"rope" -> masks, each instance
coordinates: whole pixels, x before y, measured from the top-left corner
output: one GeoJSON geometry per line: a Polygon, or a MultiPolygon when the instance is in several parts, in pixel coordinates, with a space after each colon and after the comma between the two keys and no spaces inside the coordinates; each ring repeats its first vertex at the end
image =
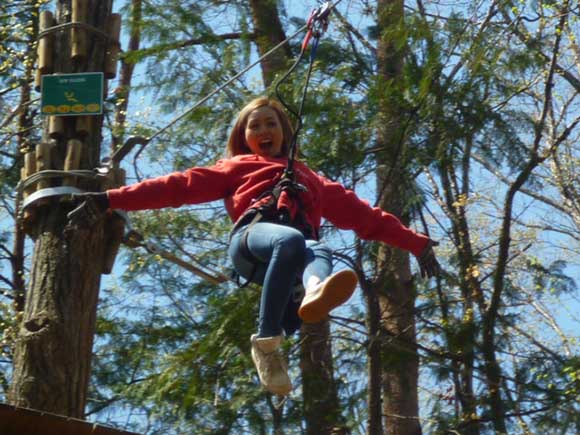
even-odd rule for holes
{"type": "Polygon", "coordinates": [[[240,77],[263,60],[279,49],[291,39],[292,39],[307,28],[307,24],[303,26],[293,34],[275,46],[254,62],[235,75],[223,84],[197,102],[191,107],[155,133],[149,138],[150,142],[152,140],[167,130],[190,113],[214,95],[222,90],[240,77]]]}
{"type": "Polygon", "coordinates": [[[322,6],[312,11],[307,22],[308,31],[306,34],[301,46],[301,51],[298,57],[292,66],[278,82],[276,85],[275,90],[277,97],[287,110],[296,117],[297,123],[291,141],[288,153],[288,161],[285,173],[287,177],[293,178],[293,166],[297,150],[297,142],[299,133],[303,125],[302,116],[307,94],[308,87],[319,42],[321,36],[328,26],[328,17],[331,11],[341,0],[338,0],[333,6],[328,1],[322,6]],[[283,99],[280,90],[281,84],[287,80],[290,75],[296,68],[303,58],[309,43],[312,37],[314,37],[309,63],[304,84],[299,108],[297,113],[293,111],[289,104],[283,99]]]}

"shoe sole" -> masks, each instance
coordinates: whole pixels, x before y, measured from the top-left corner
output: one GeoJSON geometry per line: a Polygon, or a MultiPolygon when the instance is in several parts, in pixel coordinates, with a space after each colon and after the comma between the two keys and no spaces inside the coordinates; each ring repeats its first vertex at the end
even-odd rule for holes
{"type": "Polygon", "coordinates": [[[344,270],[335,274],[322,288],[317,296],[310,301],[300,307],[298,313],[300,318],[307,323],[317,323],[325,319],[332,310],[346,302],[352,295],[358,282],[357,276],[352,270],[344,270]]]}
{"type": "MultiPolygon", "coordinates": [[[[259,380],[262,387],[267,391],[273,394],[280,396],[285,396],[289,395],[293,388],[292,383],[285,384],[281,385],[272,384],[266,385],[258,375],[259,380]]],[[[256,361],[256,357],[252,354],[252,359],[255,366],[257,366],[256,361]]]]}

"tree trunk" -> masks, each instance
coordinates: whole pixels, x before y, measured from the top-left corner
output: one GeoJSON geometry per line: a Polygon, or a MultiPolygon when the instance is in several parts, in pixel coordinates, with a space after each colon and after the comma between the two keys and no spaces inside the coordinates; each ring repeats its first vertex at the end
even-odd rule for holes
{"type": "MultiPolygon", "coordinates": [[[[474,320],[474,310],[476,302],[484,312],[483,292],[479,280],[471,273],[477,266],[471,243],[470,230],[465,213],[465,207],[454,205],[460,195],[468,197],[469,193],[467,189],[459,191],[457,186],[451,182],[452,174],[456,172],[450,157],[440,166],[441,181],[445,194],[445,200],[449,209],[453,214],[453,236],[460,253],[458,261],[462,272],[460,278],[462,296],[464,301],[463,314],[462,336],[460,347],[461,364],[454,362],[452,364],[456,370],[453,376],[456,390],[456,395],[461,405],[461,419],[465,422],[470,422],[462,431],[462,435],[480,435],[479,424],[475,422],[471,422],[477,414],[477,403],[473,386],[474,380],[476,336],[476,326],[474,320]]],[[[467,178],[462,184],[469,186],[467,178]]],[[[439,103],[440,110],[443,111],[443,105],[439,103]]],[[[439,143],[440,138],[436,138],[439,143]]]]}
{"type": "Polygon", "coordinates": [[[301,359],[300,368],[302,373],[304,401],[304,413],[307,424],[306,435],[322,435],[327,434],[338,435],[347,433],[341,418],[339,403],[335,381],[333,376],[334,372],[332,353],[330,342],[330,326],[328,321],[315,324],[304,324],[302,328],[303,340],[301,340],[301,359]]]}
{"type": "MultiPolygon", "coordinates": [[[[381,325],[388,339],[383,344],[382,351],[383,361],[383,413],[386,418],[386,433],[390,435],[421,435],[421,427],[418,417],[418,372],[419,362],[416,348],[415,321],[414,317],[415,295],[410,268],[409,254],[382,245],[379,250],[376,267],[383,279],[375,286],[380,295],[381,325]]],[[[404,49],[394,39],[403,23],[403,0],[378,0],[378,26],[381,32],[378,48],[378,66],[384,92],[380,102],[380,115],[382,120],[377,135],[378,146],[385,150],[377,155],[378,165],[377,178],[379,189],[379,207],[400,217],[406,225],[409,220],[405,213],[405,174],[406,160],[404,127],[401,123],[402,112],[399,83],[404,59],[404,49]]]]}
{"type": "MultiPolygon", "coordinates": [[[[276,0],[250,0],[251,7],[259,55],[261,56],[287,38],[279,18],[276,0]]],[[[262,74],[263,80],[266,87],[270,86],[273,82],[276,75],[284,70],[288,60],[292,55],[289,45],[285,43],[284,50],[277,50],[261,62],[262,74]]]]}
{"type": "Polygon", "coordinates": [[[361,287],[364,285],[363,291],[365,292],[367,308],[366,325],[369,337],[367,353],[368,391],[367,397],[368,409],[368,413],[367,434],[383,434],[383,428],[382,389],[382,359],[381,355],[382,339],[382,334],[380,322],[380,311],[379,298],[374,288],[370,290],[366,284],[361,283],[361,287]]]}
{"type": "MultiPolygon", "coordinates": [[[[135,64],[122,58],[121,64],[121,68],[119,80],[119,84],[115,92],[117,99],[115,114],[115,125],[113,135],[112,146],[114,151],[123,144],[127,110],[131,91],[131,85],[135,64]]],[[[130,37],[127,49],[130,52],[139,50],[140,46],[141,32],[142,8],[142,0],[132,0],[131,5],[130,37]]]]}
{"type": "MultiPolygon", "coordinates": [[[[32,263],[32,269],[23,316],[15,349],[13,380],[10,395],[11,404],[79,418],[83,418],[88,388],[98,295],[104,254],[104,232],[102,223],[89,230],[65,232],[66,216],[71,207],[57,199],[37,206],[38,216],[30,233],[35,242],[32,263]]],[[[105,40],[96,34],[89,34],[86,61],[73,62],[70,58],[70,30],[56,33],[55,48],[55,71],[64,73],[102,71],[105,54],[105,40]]],[[[67,140],[71,138],[82,139],[84,146],[80,168],[91,169],[99,165],[102,117],[94,115],[88,135],[80,137],[75,131],[73,117],[65,118],[65,133],[53,142],[53,161],[63,163],[67,140]]],[[[88,24],[103,30],[112,8],[112,0],[88,0],[88,24]]],[[[71,21],[71,1],[58,0],[57,5],[56,22],[62,24],[71,21]]],[[[47,121],[42,140],[48,143],[47,121]]],[[[100,186],[87,184],[86,190],[96,190],[100,186]]]]}
{"type": "Polygon", "coordinates": [[[410,271],[409,258],[407,254],[384,247],[380,249],[378,260],[383,267],[389,264],[386,281],[380,284],[382,293],[380,297],[381,321],[381,327],[385,332],[381,334],[384,338],[382,349],[383,377],[383,413],[386,418],[385,434],[394,435],[421,435],[421,427],[418,418],[418,374],[419,360],[416,350],[416,343],[414,310],[415,294],[410,271]]]}

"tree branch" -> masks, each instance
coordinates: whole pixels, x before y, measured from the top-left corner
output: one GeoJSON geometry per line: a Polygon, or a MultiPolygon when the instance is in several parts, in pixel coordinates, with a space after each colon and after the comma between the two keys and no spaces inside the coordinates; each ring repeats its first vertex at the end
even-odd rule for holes
{"type": "Polygon", "coordinates": [[[246,38],[252,41],[256,39],[256,33],[248,33],[235,32],[231,33],[227,33],[218,35],[209,35],[198,38],[170,43],[162,44],[156,46],[124,52],[121,59],[136,58],[140,59],[148,56],[155,55],[160,52],[176,50],[192,46],[206,44],[210,42],[233,40],[236,40],[246,38]]]}

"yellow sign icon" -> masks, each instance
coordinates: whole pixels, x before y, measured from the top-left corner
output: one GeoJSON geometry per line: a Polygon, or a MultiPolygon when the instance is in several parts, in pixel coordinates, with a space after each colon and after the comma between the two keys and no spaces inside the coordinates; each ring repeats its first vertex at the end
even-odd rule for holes
{"type": "Polygon", "coordinates": [[[95,113],[100,111],[100,105],[98,104],[89,104],[86,106],[86,110],[89,112],[95,112],[95,113]]]}
{"type": "Polygon", "coordinates": [[[57,112],[60,113],[69,113],[71,109],[71,106],[67,105],[59,105],[57,108],[57,112]]]}
{"type": "Polygon", "coordinates": [[[80,102],[75,98],[74,92],[67,92],[65,91],[64,93],[66,100],[72,102],[72,103],[76,103],[80,102]]]}
{"type": "Polygon", "coordinates": [[[72,106],[72,111],[76,113],[80,113],[85,112],[86,108],[86,106],[82,104],[76,104],[72,106]]]}
{"type": "Polygon", "coordinates": [[[57,110],[56,106],[52,105],[47,105],[42,108],[42,112],[46,114],[52,114],[56,112],[57,110]]]}

